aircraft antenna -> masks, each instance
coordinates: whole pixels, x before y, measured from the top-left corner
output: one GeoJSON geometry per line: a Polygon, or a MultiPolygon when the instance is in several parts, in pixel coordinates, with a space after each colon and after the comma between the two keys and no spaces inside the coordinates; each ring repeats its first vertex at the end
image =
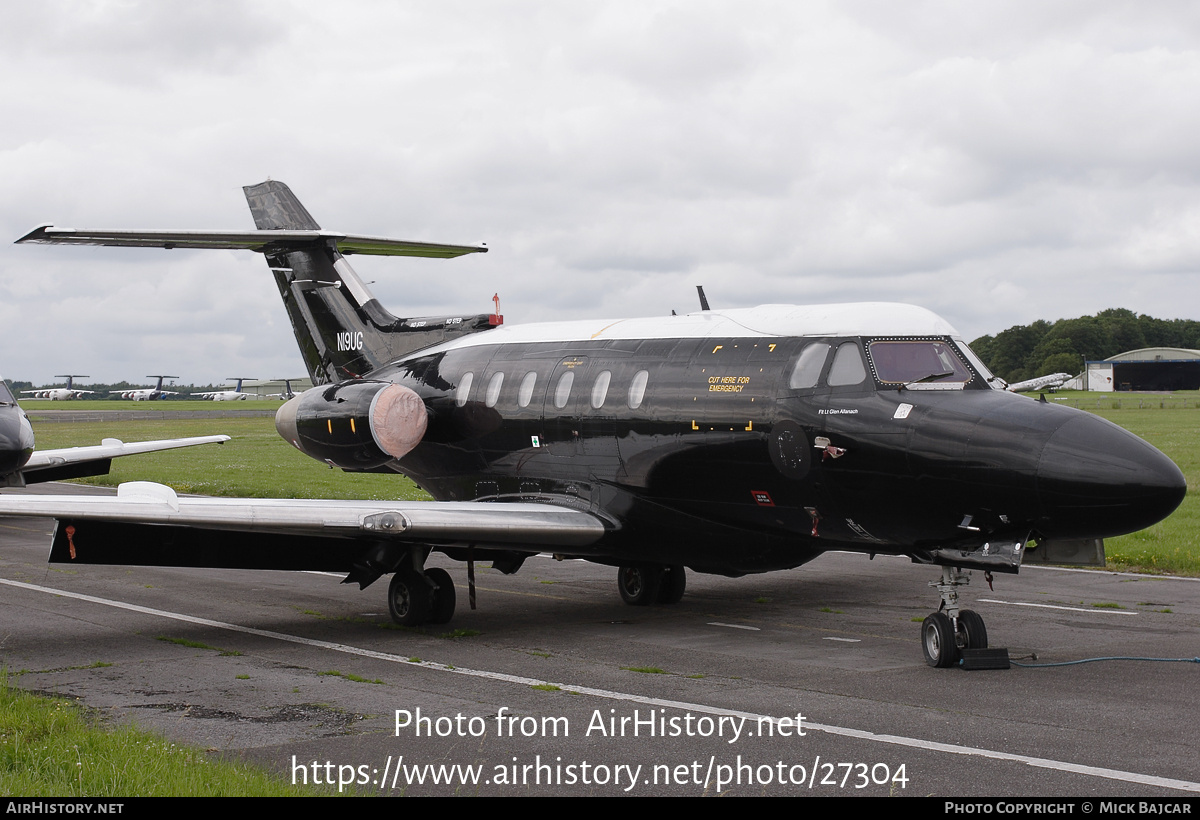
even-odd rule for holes
{"type": "Polygon", "coordinates": [[[697,289],[701,308],[702,311],[709,311],[710,307],[702,285],[696,285],[697,289]]]}

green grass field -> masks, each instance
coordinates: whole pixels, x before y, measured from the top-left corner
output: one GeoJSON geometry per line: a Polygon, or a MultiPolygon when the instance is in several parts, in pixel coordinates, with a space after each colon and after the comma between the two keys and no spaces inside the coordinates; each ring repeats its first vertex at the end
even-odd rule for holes
{"type": "Polygon", "coordinates": [[[1109,568],[1160,573],[1200,576],[1200,500],[1196,495],[1200,480],[1200,396],[1192,392],[1186,410],[1177,404],[1163,409],[1157,406],[1135,409],[1126,393],[1122,409],[1101,409],[1097,414],[1144,438],[1172,459],[1183,472],[1187,481],[1188,494],[1179,508],[1169,518],[1146,530],[1105,542],[1109,568]]]}
{"type": "Polygon", "coordinates": [[[167,484],[180,492],[224,496],[359,499],[379,500],[428,498],[409,479],[399,475],[349,473],[327,467],[300,452],[278,437],[272,417],[251,416],[246,418],[183,418],[73,423],[34,424],[38,449],[97,444],[106,436],[135,441],[218,434],[230,435],[233,440],[220,444],[114,459],[110,475],[83,479],[79,482],[112,487],[124,481],[145,480],[167,484]]]}
{"type": "MultiPolygon", "coordinates": [[[[183,418],[75,423],[37,423],[37,408],[29,408],[40,449],[98,443],[105,436],[131,441],[223,433],[234,437],[228,443],[114,460],[111,475],[81,480],[88,483],[114,486],[122,481],[147,480],[168,484],[181,492],[228,496],[360,499],[419,499],[428,497],[408,479],[398,475],[346,473],[325,467],[291,447],[278,436],[271,417],[253,415],[242,418],[183,418]]],[[[1167,395],[1058,393],[1052,397],[1097,413],[1146,439],[1172,458],[1187,477],[1189,495],[1174,515],[1147,530],[1105,542],[1110,568],[1200,576],[1200,501],[1195,495],[1200,476],[1200,394],[1193,391],[1167,395]]],[[[79,402],[56,402],[53,409],[96,410],[275,409],[275,402],[79,402]]]]}
{"type": "Polygon", "coordinates": [[[94,714],[63,698],[35,696],[9,685],[7,678],[0,673],[0,795],[26,797],[271,796],[337,795],[336,790],[296,787],[277,776],[246,765],[224,762],[199,750],[179,746],[159,736],[128,727],[105,727],[94,714]]]}
{"type": "Polygon", "coordinates": [[[130,400],[87,400],[55,401],[22,397],[20,403],[23,409],[33,418],[43,411],[79,411],[84,412],[133,410],[150,412],[161,411],[234,410],[249,411],[254,410],[274,412],[282,402],[272,399],[250,399],[237,401],[219,402],[204,400],[166,400],[137,402],[130,400]]]}

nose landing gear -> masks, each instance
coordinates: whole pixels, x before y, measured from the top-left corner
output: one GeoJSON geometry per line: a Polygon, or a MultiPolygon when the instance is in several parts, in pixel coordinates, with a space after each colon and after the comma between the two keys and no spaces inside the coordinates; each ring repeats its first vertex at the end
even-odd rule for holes
{"type": "Polygon", "coordinates": [[[965,669],[984,669],[1009,668],[1007,649],[989,649],[987,631],[982,617],[974,611],[959,608],[957,588],[969,583],[970,575],[957,567],[943,567],[941,582],[930,582],[930,586],[936,586],[942,598],[940,609],[926,617],[922,623],[921,636],[923,653],[927,664],[935,669],[960,665],[965,669]]]}

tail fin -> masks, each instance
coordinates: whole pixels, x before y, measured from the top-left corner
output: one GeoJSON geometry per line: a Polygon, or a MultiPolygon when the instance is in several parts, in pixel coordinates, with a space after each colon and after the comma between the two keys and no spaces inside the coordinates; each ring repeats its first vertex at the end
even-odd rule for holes
{"type": "MultiPolygon", "coordinates": [[[[383,308],[338,250],[338,234],[330,234],[327,241],[263,249],[287,310],[305,363],[314,384],[324,384],[362,376],[408,353],[456,337],[490,328],[498,322],[489,315],[399,319],[383,308]]],[[[261,231],[320,231],[319,225],[284,183],[272,180],[243,188],[257,228],[261,231]]]]}

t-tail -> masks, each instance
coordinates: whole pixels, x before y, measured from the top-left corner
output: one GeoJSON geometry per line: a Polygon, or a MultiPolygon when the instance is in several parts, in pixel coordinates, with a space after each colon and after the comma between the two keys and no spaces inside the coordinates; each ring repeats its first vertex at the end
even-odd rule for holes
{"type": "Polygon", "coordinates": [[[323,230],[284,183],[270,180],[244,189],[257,229],[252,231],[152,230],[87,230],[41,225],[17,241],[23,243],[174,248],[243,249],[264,253],[275,277],[313,384],[335,383],[363,376],[411,352],[463,335],[492,328],[503,321],[495,314],[399,318],[384,309],[343,257],[354,253],[378,255],[447,258],[487,251],[487,247],[439,244],[346,234],[323,230]]]}
{"type": "MultiPolygon", "coordinates": [[[[319,243],[264,251],[290,318],[303,358],[315,385],[360,377],[406,354],[452,338],[488,329],[499,323],[499,317],[488,314],[409,318],[398,318],[383,307],[348,263],[343,253],[377,253],[390,255],[447,256],[487,249],[459,247],[453,254],[445,250],[456,246],[429,246],[425,253],[419,243],[408,243],[408,253],[383,246],[359,248],[331,237],[319,243]]],[[[269,181],[243,188],[257,228],[261,231],[301,231],[324,232],[284,182],[269,181]]]]}

